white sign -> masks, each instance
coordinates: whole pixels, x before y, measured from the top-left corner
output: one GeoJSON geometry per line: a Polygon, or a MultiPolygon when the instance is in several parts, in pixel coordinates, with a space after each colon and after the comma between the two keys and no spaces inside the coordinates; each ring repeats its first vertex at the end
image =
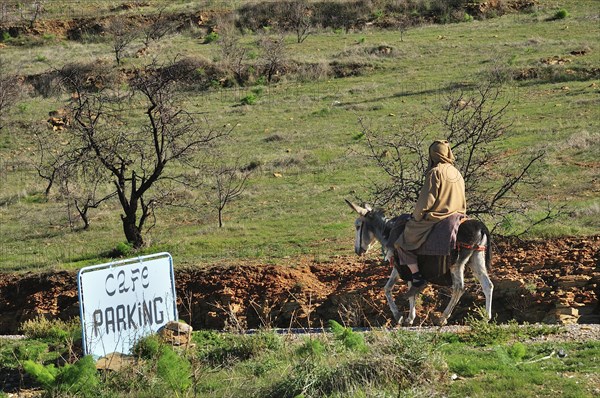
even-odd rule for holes
{"type": "Polygon", "coordinates": [[[83,337],[84,354],[90,354],[96,359],[114,352],[129,354],[134,344],[141,338],[155,332],[169,321],[177,320],[176,296],[173,271],[172,258],[169,253],[160,253],[136,258],[82,268],[78,274],[78,287],[83,337]]]}

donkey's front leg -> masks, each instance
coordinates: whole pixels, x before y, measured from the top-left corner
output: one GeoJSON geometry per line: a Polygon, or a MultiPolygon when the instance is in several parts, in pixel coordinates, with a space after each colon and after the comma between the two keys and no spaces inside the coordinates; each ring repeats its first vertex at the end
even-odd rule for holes
{"type": "Polygon", "coordinates": [[[464,284],[464,271],[465,265],[469,258],[472,252],[466,253],[462,250],[457,261],[457,263],[450,268],[453,283],[452,290],[451,299],[439,320],[439,325],[441,326],[445,325],[453,310],[465,291],[464,284]],[[466,257],[462,255],[467,254],[466,257]]]}
{"type": "Polygon", "coordinates": [[[392,294],[393,288],[399,278],[399,274],[394,266],[388,280],[384,288],[385,295],[390,309],[393,315],[395,322],[397,323],[401,322],[402,318],[395,302],[394,298],[392,294]]]}

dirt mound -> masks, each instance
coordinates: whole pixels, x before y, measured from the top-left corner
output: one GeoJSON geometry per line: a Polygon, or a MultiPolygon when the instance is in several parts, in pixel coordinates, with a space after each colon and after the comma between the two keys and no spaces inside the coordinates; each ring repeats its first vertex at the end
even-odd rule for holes
{"type": "MultiPolygon", "coordinates": [[[[372,259],[365,260],[352,256],[343,256],[322,264],[308,258],[286,260],[278,265],[264,265],[215,266],[208,268],[175,270],[179,316],[197,329],[277,327],[316,327],[333,318],[353,326],[388,326],[391,318],[382,290],[390,271],[389,265],[372,259]]],[[[495,285],[493,309],[499,323],[514,319],[520,322],[573,323],[600,323],[600,236],[583,238],[567,238],[543,241],[500,240],[495,247],[494,260],[491,277],[495,285]]],[[[75,272],[62,272],[41,274],[4,274],[0,283],[0,334],[15,334],[20,324],[39,315],[68,319],[79,315],[75,272]]],[[[434,289],[429,286],[424,293],[416,322],[428,326],[449,299],[449,288],[434,289]]],[[[467,274],[467,290],[450,320],[454,324],[462,324],[466,316],[484,303],[483,293],[467,274]]],[[[399,296],[406,287],[400,286],[397,293],[399,308],[405,312],[409,307],[399,296]]]]}

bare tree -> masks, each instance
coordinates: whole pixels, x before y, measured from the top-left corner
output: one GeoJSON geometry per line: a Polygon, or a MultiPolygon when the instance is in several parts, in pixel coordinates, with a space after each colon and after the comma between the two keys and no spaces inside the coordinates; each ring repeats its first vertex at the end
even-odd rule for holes
{"type": "Polygon", "coordinates": [[[107,174],[98,162],[90,156],[90,152],[86,147],[70,145],[69,150],[61,151],[59,147],[64,146],[66,137],[63,131],[56,131],[44,132],[39,130],[34,133],[37,143],[38,150],[37,162],[35,166],[39,176],[48,182],[44,193],[48,197],[54,185],[58,186],[58,196],[66,202],[70,225],[73,229],[73,223],[71,215],[71,208],[74,207],[82,221],[84,231],[90,228],[89,210],[99,207],[103,203],[116,195],[116,191],[109,183],[107,174]]]}
{"type": "Polygon", "coordinates": [[[273,78],[283,66],[286,58],[286,52],[285,43],[283,35],[276,36],[265,36],[260,39],[258,43],[263,55],[263,69],[269,83],[272,82],[273,78]]]}
{"type": "Polygon", "coordinates": [[[312,32],[312,22],[311,18],[312,14],[312,10],[307,0],[293,0],[289,5],[288,11],[285,17],[285,23],[286,29],[294,31],[296,33],[297,43],[302,43],[312,32]]]}
{"type": "Polygon", "coordinates": [[[90,164],[90,170],[79,170],[79,173],[75,174],[75,169],[73,175],[67,174],[62,182],[61,189],[61,193],[66,199],[68,204],[72,203],[83,223],[83,230],[89,229],[90,223],[89,210],[98,208],[104,202],[114,197],[117,193],[114,189],[107,193],[106,188],[107,182],[105,173],[101,170],[97,164],[90,164]]]}
{"type": "Polygon", "coordinates": [[[400,14],[402,15],[399,15],[396,23],[398,29],[400,33],[400,41],[403,42],[403,37],[406,32],[413,26],[413,22],[409,15],[404,14],[400,14]]]}
{"type": "Polygon", "coordinates": [[[9,22],[13,13],[12,6],[13,5],[9,4],[5,1],[0,1],[0,25],[2,25],[5,23],[9,22]]]}
{"type": "Polygon", "coordinates": [[[383,170],[387,178],[382,181],[372,181],[370,189],[374,204],[391,207],[394,211],[409,212],[419,195],[424,179],[424,172],[427,166],[427,156],[424,148],[429,140],[425,131],[425,126],[415,124],[411,127],[404,130],[388,134],[383,134],[372,130],[362,118],[359,122],[368,148],[367,157],[383,170]]]}
{"type": "MultiPolygon", "coordinates": [[[[143,233],[148,219],[155,217],[155,208],[167,204],[164,199],[169,197],[168,187],[179,181],[181,170],[185,170],[192,159],[206,150],[219,138],[229,133],[211,129],[207,122],[199,120],[196,115],[180,107],[175,94],[175,77],[153,64],[143,70],[138,70],[130,82],[131,91],[125,92],[104,88],[94,91],[89,91],[72,81],[68,84],[76,89],[72,105],[73,122],[72,127],[62,132],[66,144],[54,148],[62,159],[58,164],[65,164],[65,159],[72,163],[68,169],[78,171],[77,184],[87,183],[87,192],[97,192],[96,183],[102,186],[102,198],[106,195],[115,195],[122,210],[121,221],[126,240],[136,249],[144,245],[143,233]],[[89,178],[81,178],[82,173],[87,173],[89,178]],[[145,119],[140,123],[139,117],[145,119]]],[[[82,209],[93,207],[99,201],[80,201],[82,209]]]]}
{"type": "Polygon", "coordinates": [[[143,33],[143,40],[145,48],[148,48],[152,42],[156,42],[160,40],[175,29],[174,22],[170,21],[168,17],[163,14],[167,6],[163,6],[159,8],[158,12],[153,14],[149,16],[149,22],[144,26],[143,33]]]}
{"type": "MultiPolygon", "coordinates": [[[[500,89],[490,84],[485,84],[470,94],[462,91],[448,98],[448,102],[443,115],[439,120],[446,132],[441,134],[450,141],[457,160],[457,166],[463,175],[468,198],[468,213],[477,217],[490,216],[497,225],[513,216],[521,216],[530,203],[529,199],[523,196],[521,188],[526,185],[538,183],[534,170],[544,157],[544,151],[539,151],[522,157],[520,162],[507,159],[503,153],[496,149],[498,141],[511,126],[506,120],[506,112],[509,102],[502,102],[500,89]]],[[[383,134],[373,131],[361,120],[362,130],[366,140],[368,157],[377,164],[387,177],[384,181],[372,185],[371,194],[375,203],[389,207],[400,212],[410,212],[418,196],[427,167],[427,149],[432,140],[441,136],[432,137],[426,133],[427,125],[416,125],[404,131],[391,134],[383,134]]],[[[549,219],[558,213],[552,209],[544,218],[549,219]]]]}
{"type": "Polygon", "coordinates": [[[44,0],[29,0],[17,2],[17,6],[19,7],[20,17],[23,22],[27,24],[30,29],[34,27],[36,21],[37,21],[44,11],[44,0]]]}
{"type": "Polygon", "coordinates": [[[126,50],[133,41],[137,38],[138,30],[124,17],[115,17],[110,19],[106,29],[112,39],[112,49],[118,66],[120,65],[126,50]]]}
{"type": "Polygon", "coordinates": [[[49,195],[55,183],[61,179],[61,175],[66,174],[67,154],[65,153],[59,153],[55,148],[53,144],[57,141],[57,137],[51,137],[46,134],[43,134],[39,131],[33,132],[37,142],[37,153],[33,154],[37,156],[35,167],[40,178],[46,180],[46,187],[44,192],[45,196],[49,195]]]}
{"type": "Polygon", "coordinates": [[[225,68],[229,70],[234,76],[239,85],[243,85],[245,81],[245,75],[246,67],[244,62],[247,58],[247,54],[249,49],[241,44],[238,35],[236,35],[233,29],[226,29],[221,34],[218,41],[221,51],[222,58],[225,68]]]}
{"type": "Polygon", "coordinates": [[[241,169],[237,166],[229,166],[221,165],[213,171],[213,184],[214,193],[212,196],[212,201],[217,211],[219,227],[223,227],[223,213],[226,206],[232,201],[238,197],[244,192],[248,178],[251,174],[251,170],[245,169],[241,169]]]}
{"type": "Polygon", "coordinates": [[[9,76],[5,74],[6,66],[4,61],[0,57],[0,131],[4,126],[4,118],[10,108],[15,104],[19,97],[20,91],[18,81],[15,76],[9,76]]]}

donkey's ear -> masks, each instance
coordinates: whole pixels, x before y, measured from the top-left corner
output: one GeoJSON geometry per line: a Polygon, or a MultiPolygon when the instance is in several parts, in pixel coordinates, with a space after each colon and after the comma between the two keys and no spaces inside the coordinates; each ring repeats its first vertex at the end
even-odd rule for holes
{"type": "Polygon", "coordinates": [[[345,202],[356,212],[360,215],[363,216],[364,216],[371,210],[363,208],[353,203],[346,199],[345,198],[345,202]]]}

